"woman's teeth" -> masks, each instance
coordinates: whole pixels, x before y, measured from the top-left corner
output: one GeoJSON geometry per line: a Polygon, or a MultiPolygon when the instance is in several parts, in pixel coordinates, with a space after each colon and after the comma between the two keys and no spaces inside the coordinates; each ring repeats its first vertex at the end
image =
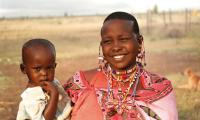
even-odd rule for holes
{"type": "Polygon", "coordinates": [[[123,55],[119,55],[112,57],[117,60],[121,59],[125,56],[123,55]]]}

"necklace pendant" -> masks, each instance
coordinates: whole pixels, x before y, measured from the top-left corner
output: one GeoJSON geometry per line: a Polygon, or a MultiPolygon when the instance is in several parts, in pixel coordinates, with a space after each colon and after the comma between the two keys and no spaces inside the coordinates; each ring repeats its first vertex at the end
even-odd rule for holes
{"type": "Polygon", "coordinates": [[[117,112],[114,108],[110,108],[107,113],[107,116],[110,117],[114,116],[117,112]]]}
{"type": "Polygon", "coordinates": [[[131,112],[133,113],[130,113],[129,118],[133,118],[131,119],[136,118],[136,116],[137,116],[135,112],[131,112]]]}
{"type": "Polygon", "coordinates": [[[117,107],[116,105],[117,109],[117,113],[119,114],[122,114],[124,110],[124,106],[122,102],[123,101],[119,101],[117,107]]]}
{"type": "Polygon", "coordinates": [[[123,109],[121,107],[117,109],[117,113],[121,115],[123,113],[123,109]]]}

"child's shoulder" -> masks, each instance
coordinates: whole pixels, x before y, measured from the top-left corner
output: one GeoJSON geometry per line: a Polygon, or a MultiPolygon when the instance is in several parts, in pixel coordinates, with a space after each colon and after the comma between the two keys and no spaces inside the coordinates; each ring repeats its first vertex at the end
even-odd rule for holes
{"type": "Polygon", "coordinates": [[[45,99],[46,98],[45,94],[40,86],[35,86],[37,87],[29,87],[24,90],[21,95],[23,101],[27,101],[27,102],[41,99],[45,99]]]}

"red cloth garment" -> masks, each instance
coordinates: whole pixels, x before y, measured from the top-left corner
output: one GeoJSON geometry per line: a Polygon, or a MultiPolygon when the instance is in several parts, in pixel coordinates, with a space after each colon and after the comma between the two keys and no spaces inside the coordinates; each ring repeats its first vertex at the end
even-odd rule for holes
{"type": "Polygon", "coordinates": [[[73,109],[72,114],[71,120],[94,120],[95,117],[95,120],[103,120],[103,115],[101,111],[100,106],[98,104],[95,91],[94,88],[87,88],[87,90],[86,88],[78,99],[76,103],[76,104],[73,109]]]}
{"type": "Polygon", "coordinates": [[[76,74],[74,77],[75,84],[76,82],[78,86],[73,86],[72,83],[66,84],[65,87],[66,89],[66,86],[71,86],[72,89],[67,89],[67,93],[69,94],[72,99],[72,100],[75,104],[74,108],[73,108],[71,116],[71,120],[103,120],[103,115],[100,107],[98,104],[96,94],[94,88],[94,86],[88,85],[90,84],[86,81],[83,81],[79,79],[84,78],[83,74],[76,73],[76,74]],[[80,89],[82,90],[78,90],[78,88],[80,89]]]}
{"type": "Polygon", "coordinates": [[[170,120],[178,120],[175,98],[173,92],[172,86],[170,81],[163,77],[153,74],[142,69],[141,73],[140,80],[143,86],[144,90],[137,90],[135,98],[135,105],[129,103],[131,98],[127,98],[126,105],[127,109],[123,115],[117,114],[113,114],[115,115],[107,117],[107,111],[105,103],[107,101],[108,89],[108,82],[104,73],[100,71],[99,73],[97,71],[89,85],[87,81],[84,76],[84,72],[78,71],[73,77],[73,79],[68,81],[64,86],[66,91],[72,99],[72,101],[75,105],[72,112],[72,120],[104,120],[102,119],[109,120],[133,120],[135,115],[139,115],[138,120],[157,120],[161,119],[170,120]],[[135,111],[131,109],[133,109],[136,104],[136,113],[134,115],[135,111]],[[166,108],[167,104],[170,108],[171,106],[170,110],[166,108]]]}

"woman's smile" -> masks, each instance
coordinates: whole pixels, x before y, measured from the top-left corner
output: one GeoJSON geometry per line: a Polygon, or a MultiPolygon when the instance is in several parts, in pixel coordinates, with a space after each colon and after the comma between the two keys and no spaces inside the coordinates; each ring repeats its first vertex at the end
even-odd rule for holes
{"type": "Polygon", "coordinates": [[[124,60],[122,59],[126,56],[124,55],[117,55],[113,56],[114,60],[119,61],[124,60]]]}

